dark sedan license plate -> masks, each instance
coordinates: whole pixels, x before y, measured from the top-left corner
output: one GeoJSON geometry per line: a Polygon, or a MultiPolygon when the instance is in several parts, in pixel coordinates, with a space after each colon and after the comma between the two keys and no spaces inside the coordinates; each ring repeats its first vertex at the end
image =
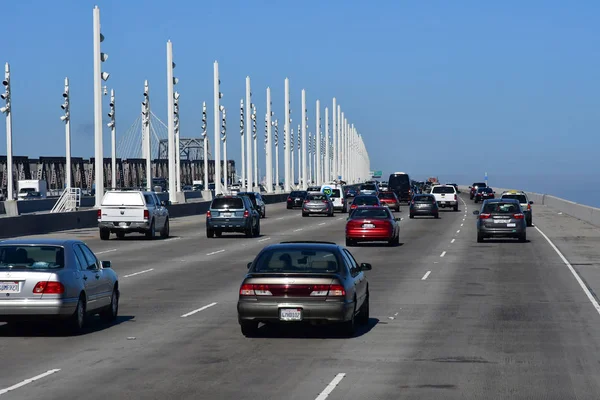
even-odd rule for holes
{"type": "Polygon", "coordinates": [[[282,308],[279,310],[279,314],[280,320],[285,321],[301,321],[302,319],[302,309],[300,308],[282,308]]]}

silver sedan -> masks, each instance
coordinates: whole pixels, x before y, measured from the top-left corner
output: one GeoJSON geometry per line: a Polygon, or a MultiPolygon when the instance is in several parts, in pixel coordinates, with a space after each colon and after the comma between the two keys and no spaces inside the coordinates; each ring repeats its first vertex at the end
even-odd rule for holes
{"type": "Polygon", "coordinates": [[[63,321],[73,333],[81,333],[88,315],[99,314],[102,319],[108,322],[116,319],[119,305],[119,290],[118,275],[112,270],[110,261],[99,261],[92,251],[85,243],[75,240],[37,239],[24,239],[22,240],[9,240],[0,242],[0,321],[11,322],[44,320],[48,319],[63,321]]]}

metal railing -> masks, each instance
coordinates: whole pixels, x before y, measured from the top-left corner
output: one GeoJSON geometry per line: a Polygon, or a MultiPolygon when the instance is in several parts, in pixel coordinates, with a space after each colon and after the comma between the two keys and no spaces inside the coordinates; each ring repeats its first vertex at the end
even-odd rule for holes
{"type": "Polygon", "coordinates": [[[51,211],[52,213],[63,212],[75,211],[79,209],[81,205],[81,199],[82,193],[81,188],[69,188],[65,189],[54,206],[51,211]]]}

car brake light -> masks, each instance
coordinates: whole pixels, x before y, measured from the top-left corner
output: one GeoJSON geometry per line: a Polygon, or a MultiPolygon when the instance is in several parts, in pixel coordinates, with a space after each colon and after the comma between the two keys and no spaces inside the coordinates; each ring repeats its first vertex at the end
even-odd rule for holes
{"type": "Polygon", "coordinates": [[[288,197],[287,200],[288,202],[292,201],[291,197],[288,197]]]}
{"type": "Polygon", "coordinates": [[[251,296],[255,295],[254,289],[252,284],[243,284],[240,289],[240,290],[239,294],[242,296],[251,296]]]}
{"type": "Polygon", "coordinates": [[[310,296],[325,296],[329,293],[330,285],[316,285],[314,286],[313,286],[311,291],[310,296]]]}
{"type": "Polygon", "coordinates": [[[268,295],[272,295],[269,289],[269,285],[265,284],[243,284],[240,288],[240,292],[239,292],[241,296],[253,296],[268,295]]]}
{"type": "Polygon", "coordinates": [[[455,193],[454,195],[454,199],[456,202],[457,198],[457,196],[455,193]]]}
{"type": "Polygon", "coordinates": [[[527,210],[530,211],[531,211],[531,204],[528,204],[527,206],[527,210]]]}
{"type": "Polygon", "coordinates": [[[243,216],[244,218],[248,218],[249,216],[249,211],[247,210],[245,210],[243,216]]]}
{"type": "Polygon", "coordinates": [[[516,213],[518,214],[514,214],[513,217],[515,219],[522,219],[524,218],[524,214],[520,213],[516,213]]]}
{"type": "Polygon", "coordinates": [[[492,216],[491,215],[490,213],[483,213],[481,214],[480,215],[480,219],[488,219],[492,216]]]}
{"type": "Polygon", "coordinates": [[[346,291],[342,285],[341,285],[334,284],[329,287],[329,291],[328,296],[331,297],[341,297],[346,295],[346,291]]]}
{"type": "Polygon", "coordinates": [[[65,289],[63,284],[59,282],[47,281],[39,281],[35,286],[32,293],[39,294],[63,294],[65,289]]]}
{"type": "Polygon", "coordinates": [[[144,210],[143,214],[143,218],[144,220],[148,220],[149,218],[149,210],[144,210]]]}
{"type": "Polygon", "coordinates": [[[212,214],[211,216],[211,212],[209,209],[206,214],[207,219],[208,218],[211,218],[212,214]]]}
{"type": "Polygon", "coordinates": [[[351,207],[351,209],[353,209],[357,208],[357,205],[356,204],[352,204],[351,207]]]}
{"type": "Polygon", "coordinates": [[[100,220],[101,218],[102,213],[101,209],[98,209],[97,212],[97,219],[100,220]]]}

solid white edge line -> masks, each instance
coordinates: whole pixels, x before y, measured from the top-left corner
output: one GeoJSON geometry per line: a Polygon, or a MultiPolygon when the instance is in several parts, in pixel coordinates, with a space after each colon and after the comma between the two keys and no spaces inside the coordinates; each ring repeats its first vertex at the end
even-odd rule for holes
{"type": "Polygon", "coordinates": [[[105,254],[108,253],[115,252],[119,249],[110,249],[112,250],[108,250],[97,252],[94,253],[97,255],[105,254]]]}
{"type": "Polygon", "coordinates": [[[147,270],[146,270],[134,273],[128,275],[124,275],[123,278],[131,277],[134,276],[149,272],[153,271],[155,269],[149,269],[147,270]]]}
{"type": "Polygon", "coordinates": [[[315,400],[325,400],[346,375],[345,373],[338,373],[336,376],[323,391],[319,394],[315,400]]]}
{"type": "Polygon", "coordinates": [[[226,250],[223,249],[209,253],[205,254],[208,256],[224,252],[226,250]]]}
{"type": "Polygon", "coordinates": [[[429,275],[430,275],[431,271],[427,271],[423,277],[422,276],[422,280],[426,280],[429,275]]]}
{"type": "Polygon", "coordinates": [[[446,251],[443,251],[440,256],[440,257],[444,257],[446,255],[446,251]]]}
{"type": "Polygon", "coordinates": [[[265,238],[263,238],[259,240],[258,241],[258,242],[262,242],[272,239],[269,237],[265,238]]]}
{"type": "Polygon", "coordinates": [[[454,237],[451,241],[451,243],[454,243],[456,239],[454,237]]]}
{"type": "Polygon", "coordinates": [[[572,274],[575,278],[586,295],[599,314],[600,314],[600,305],[591,292],[587,287],[579,275],[575,270],[571,264],[544,232],[542,232],[536,225],[535,228],[546,240],[558,255],[566,266],[567,266],[572,274]]]}
{"type": "Polygon", "coordinates": [[[207,309],[216,305],[218,303],[214,302],[210,304],[209,304],[198,309],[192,311],[188,313],[181,315],[182,318],[185,318],[192,315],[207,309]]]}
{"type": "Polygon", "coordinates": [[[276,220],[281,220],[285,218],[283,217],[280,217],[276,218],[276,220]]]}
{"type": "Polygon", "coordinates": [[[8,392],[19,388],[35,381],[43,378],[53,374],[61,370],[62,369],[53,369],[46,372],[31,378],[25,380],[19,383],[4,389],[0,389],[0,395],[8,393],[8,392]]]}

